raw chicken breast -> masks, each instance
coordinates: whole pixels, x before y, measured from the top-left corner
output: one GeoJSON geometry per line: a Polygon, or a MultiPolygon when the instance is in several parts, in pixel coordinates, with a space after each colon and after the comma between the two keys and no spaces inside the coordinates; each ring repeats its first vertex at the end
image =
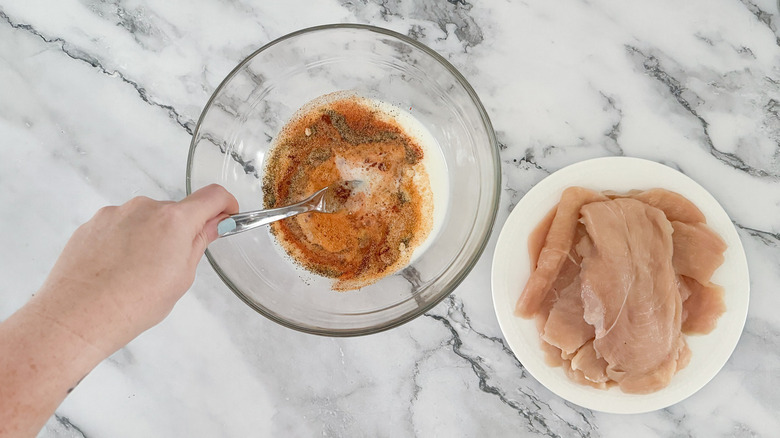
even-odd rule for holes
{"type": "Polygon", "coordinates": [[[679,279],[681,295],[689,295],[683,300],[682,328],[683,332],[689,334],[706,334],[712,331],[715,327],[720,316],[725,312],[726,308],[724,300],[724,292],[723,288],[717,285],[710,283],[703,285],[691,278],[681,275],[680,274],[679,279]]]}
{"type": "Polygon", "coordinates": [[[554,304],[550,312],[542,333],[542,339],[546,342],[561,349],[563,353],[570,355],[574,354],[584,344],[595,336],[594,328],[585,321],[583,316],[584,310],[581,294],[581,282],[578,275],[561,293],[558,299],[554,304]]]}
{"type": "Polygon", "coordinates": [[[553,220],[557,211],[557,204],[539,223],[529,237],[528,247],[531,272],[536,269],[538,260],[551,226],[553,220]]]}
{"type": "Polygon", "coordinates": [[[581,282],[579,276],[582,256],[591,254],[592,248],[592,243],[585,230],[585,226],[581,223],[577,225],[576,238],[577,242],[572,249],[559,277],[554,283],[542,307],[547,309],[545,315],[544,324],[538,326],[542,341],[552,345],[561,350],[562,357],[567,358],[572,357],[584,343],[595,336],[594,329],[584,319],[584,311],[581,294],[581,282]]]}
{"type": "Polygon", "coordinates": [[[560,349],[547,343],[540,339],[540,345],[544,353],[545,361],[550,367],[566,366],[567,361],[564,361],[562,357],[562,353],[560,349]]]}
{"type": "Polygon", "coordinates": [[[673,237],[674,247],[673,265],[677,273],[690,277],[702,284],[707,284],[715,271],[724,261],[724,252],[727,246],[721,237],[703,223],[689,224],[673,220],[672,224],[674,231],[673,237]]]}
{"type": "MultiPolygon", "coordinates": [[[[562,358],[566,356],[559,348],[548,343],[541,339],[541,335],[547,322],[553,308],[563,292],[575,279],[579,285],[580,259],[573,250],[571,250],[551,288],[546,294],[544,299],[535,315],[537,329],[540,334],[540,341],[546,354],[546,362],[552,366],[559,366],[563,363],[562,358]]],[[[576,233],[578,234],[584,234],[584,226],[580,224],[577,226],[583,230],[576,233]]]]}
{"type": "Polygon", "coordinates": [[[677,286],[672,260],[672,226],[662,211],[637,200],[625,198],[585,205],[581,210],[582,218],[595,249],[591,256],[583,258],[581,276],[585,320],[595,328],[594,350],[608,362],[607,375],[618,383],[624,392],[644,393],[654,391],[666,386],[676,370],[679,353],[685,344],[681,337],[682,302],[677,286]]]}
{"type": "Polygon", "coordinates": [[[528,239],[532,274],[516,305],[515,313],[524,317],[534,316],[545,360],[551,366],[561,366],[570,380],[604,390],[617,384],[626,393],[649,393],[667,386],[675,373],[688,364],[691,354],[683,333],[709,333],[725,309],[722,287],[710,283],[710,277],[722,262],[726,246],[722,239],[709,228],[702,213],[695,205],[679,194],[662,189],[599,194],[583,188],[573,187],[564,191],[560,204],[545,216],[528,239]]]}
{"type": "Polygon", "coordinates": [[[685,367],[689,363],[690,357],[690,351],[684,338],[678,336],[669,358],[665,360],[652,372],[647,373],[643,375],[634,374],[632,378],[625,378],[631,374],[615,367],[607,367],[607,374],[610,379],[619,383],[620,389],[624,392],[629,393],[642,394],[654,392],[667,386],[676,372],[685,367]]]}
{"type": "MultiPolygon", "coordinates": [[[[572,248],[564,261],[561,269],[557,277],[550,288],[547,292],[535,315],[537,322],[537,328],[542,332],[555,302],[559,299],[561,292],[571,284],[579,274],[581,258],[572,248]]],[[[584,234],[585,227],[581,224],[578,224],[576,235],[584,234]]]]}
{"type": "Polygon", "coordinates": [[[606,371],[608,364],[596,351],[594,347],[593,340],[590,340],[580,348],[570,362],[569,365],[572,371],[582,373],[577,375],[582,377],[585,381],[584,383],[600,388],[606,388],[609,378],[606,371]]]}
{"type": "Polygon", "coordinates": [[[551,224],[545,240],[545,244],[540,253],[536,268],[532,273],[516,305],[515,313],[520,316],[526,318],[532,317],[540,307],[565,261],[575,238],[580,208],[584,205],[597,201],[607,200],[606,196],[591,190],[579,187],[568,187],[563,193],[554,218],[551,224]]]}
{"type": "Polygon", "coordinates": [[[688,223],[705,223],[706,219],[702,212],[693,203],[683,196],[675,192],[659,188],[657,188],[635,193],[631,193],[630,197],[662,210],[669,221],[678,221],[688,223]]]}

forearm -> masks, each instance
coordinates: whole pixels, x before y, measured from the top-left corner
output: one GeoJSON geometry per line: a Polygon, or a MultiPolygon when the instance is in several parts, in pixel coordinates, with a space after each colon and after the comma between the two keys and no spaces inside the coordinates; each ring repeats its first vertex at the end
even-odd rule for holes
{"type": "Polygon", "coordinates": [[[65,397],[78,383],[91,370],[106,356],[106,352],[94,345],[81,334],[75,332],[59,319],[52,318],[45,307],[45,300],[34,299],[0,325],[0,436],[35,436],[65,397]]]}

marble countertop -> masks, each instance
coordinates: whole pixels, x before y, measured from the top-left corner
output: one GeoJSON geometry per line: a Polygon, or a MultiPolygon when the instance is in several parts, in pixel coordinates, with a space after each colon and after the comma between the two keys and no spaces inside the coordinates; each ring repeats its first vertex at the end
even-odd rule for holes
{"type": "Polygon", "coordinates": [[[213,0],[151,2],[147,0],[0,1],[0,294],[0,319],[6,318],[36,291],[72,231],[105,204],[120,204],[139,193],[162,200],[184,197],[185,164],[194,123],[215,87],[238,62],[266,42],[303,27],[336,22],[370,23],[410,35],[442,54],[468,78],[487,108],[498,135],[503,173],[501,205],[492,238],[475,269],[453,294],[424,316],[393,330],[362,338],[335,339],[302,334],[265,320],[236,298],[203,260],[194,285],[165,322],[142,335],[96,368],[69,396],[40,434],[45,437],[223,436],[541,436],[584,437],[707,436],[771,437],[780,435],[780,293],[780,18],[775,0],[613,1],[600,0],[528,1],[400,0],[283,1],[213,0]],[[684,172],[713,193],[733,219],[745,246],[751,274],[751,303],[746,327],[734,354],[716,378],[689,399],[661,411],[640,415],[610,415],[579,408],[552,394],[526,373],[504,342],[491,305],[490,268],[497,234],[513,207],[529,188],[553,171],[584,159],[614,154],[656,160],[684,172]]]}

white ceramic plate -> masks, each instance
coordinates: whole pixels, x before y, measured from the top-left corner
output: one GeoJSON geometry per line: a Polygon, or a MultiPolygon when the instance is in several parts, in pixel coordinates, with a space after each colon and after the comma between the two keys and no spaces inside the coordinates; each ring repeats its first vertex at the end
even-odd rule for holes
{"type": "Polygon", "coordinates": [[[504,336],[513,352],[530,374],[555,394],[575,404],[598,411],[613,413],[642,413],[664,408],[681,401],[699,390],[717,374],[731,355],[742,332],[747,315],[749,296],[749,278],[747,264],[741,241],[729,217],[714,197],[692,179],[673,169],[651,161],[624,157],[611,157],[590,160],[571,165],[554,173],[537,184],[524,196],[511,213],[503,227],[496,246],[492,268],[492,289],[495,311],[504,336]],[[551,367],[546,364],[539,343],[539,336],[533,320],[522,319],[513,314],[516,302],[530,274],[527,244],[529,235],[547,212],[559,201],[562,191],[569,186],[581,186],[599,191],[612,190],[620,192],[636,189],[664,188],[682,194],[698,206],[706,217],[708,223],[728,244],[723,265],[715,272],[712,281],[724,287],[727,310],[720,318],[715,329],[707,335],[686,337],[693,354],[689,365],[675,375],[670,384],[662,390],[647,395],[625,394],[617,386],[605,391],[577,384],[569,380],[560,367],[551,367]]]}

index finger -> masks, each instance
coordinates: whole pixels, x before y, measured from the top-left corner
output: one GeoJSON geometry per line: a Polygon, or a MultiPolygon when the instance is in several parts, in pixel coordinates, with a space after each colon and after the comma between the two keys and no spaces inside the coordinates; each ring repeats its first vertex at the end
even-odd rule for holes
{"type": "Polygon", "coordinates": [[[178,203],[189,215],[200,223],[205,223],[223,213],[228,214],[234,214],[238,212],[239,207],[236,198],[223,187],[217,184],[212,184],[197,190],[178,203]]]}

